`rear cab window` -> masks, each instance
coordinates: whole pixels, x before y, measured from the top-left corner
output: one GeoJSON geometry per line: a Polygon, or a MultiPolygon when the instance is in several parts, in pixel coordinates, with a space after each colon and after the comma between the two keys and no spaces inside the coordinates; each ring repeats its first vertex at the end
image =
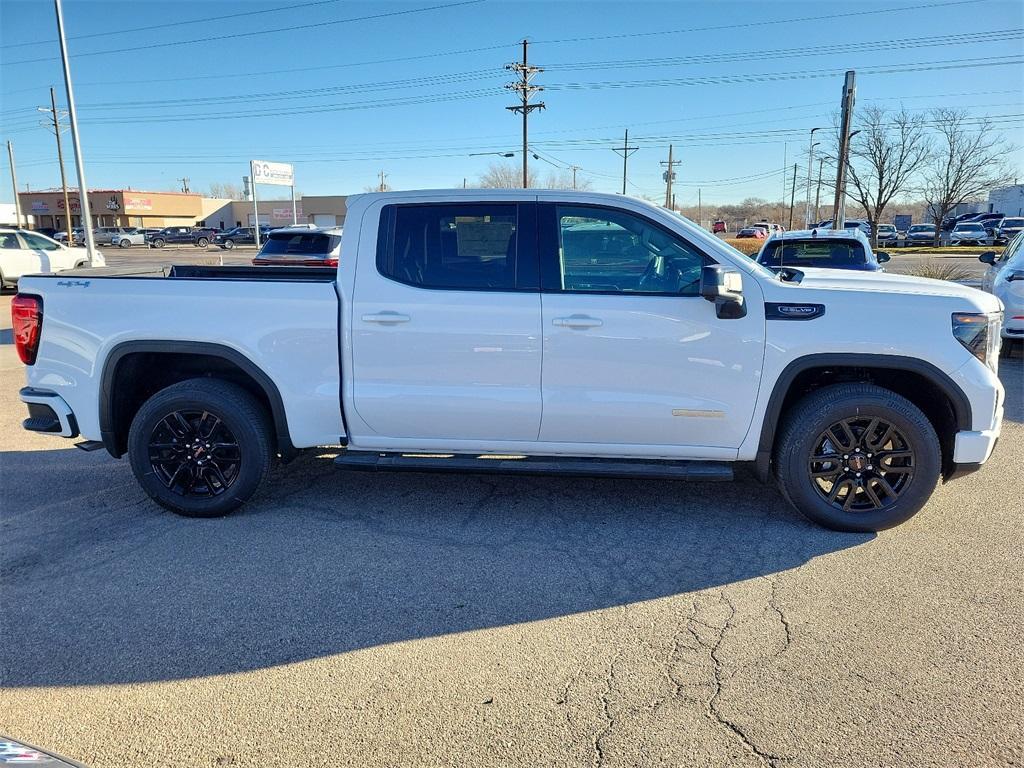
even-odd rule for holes
{"type": "Polygon", "coordinates": [[[867,256],[861,243],[853,240],[848,242],[826,241],[781,241],[767,244],[758,261],[763,265],[771,267],[791,266],[820,267],[839,267],[867,264],[867,256]]]}
{"type": "Polygon", "coordinates": [[[332,235],[320,232],[301,232],[295,233],[275,232],[269,234],[260,252],[260,256],[275,255],[292,255],[304,257],[319,256],[328,256],[337,247],[341,239],[339,235],[332,235]]]}

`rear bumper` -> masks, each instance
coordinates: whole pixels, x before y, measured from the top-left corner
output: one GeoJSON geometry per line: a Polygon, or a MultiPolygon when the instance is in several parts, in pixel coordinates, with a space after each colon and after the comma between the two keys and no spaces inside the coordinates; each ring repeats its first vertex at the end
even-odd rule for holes
{"type": "Polygon", "coordinates": [[[27,387],[20,389],[19,399],[28,406],[29,418],[23,421],[23,428],[27,430],[69,438],[77,437],[79,433],[77,421],[72,410],[62,397],[50,391],[27,387]]]}

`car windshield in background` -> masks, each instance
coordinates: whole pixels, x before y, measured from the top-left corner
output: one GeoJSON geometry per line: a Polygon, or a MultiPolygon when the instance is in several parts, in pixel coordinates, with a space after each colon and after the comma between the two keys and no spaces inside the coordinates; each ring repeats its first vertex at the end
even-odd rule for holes
{"type": "Polygon", "coordinates": [[[913,225],[909,231],[913,233],[922,232],[934,232],[935,230],[934,226],[930,225],[913,225]]]}
{"type": "Polygon", "coordinates": [[[857,241],[844,242],[801,241],[794,242],[778,241],[767,245],[763,253],[758,260],[761,264],[771,267],[793,266],[798,267],[809,267],[840,268],[866,264],[867,259],[863,246],[857,241]]]}
{"type": "Polygon", "coordinates": [[[300,233],[271,233],[260,253],[261,256],[280,255],[313,256],[324,256],[331,253],[340,241],[340,236],[316,232],[302,232],[300,233]]]}
{"type": "Polygon", "coordinates": [[[1002,221],[1001,226],[1005,228],[1008,227],[1024,227],[1024,218],[1007,218],[1002,221]]]}
{"type": "Polygon", "coordinates": [[[980,224],[976,223],[963,223],[956,225],[955,230],[958,231],[984,231],[984,227],[980,224]]]}

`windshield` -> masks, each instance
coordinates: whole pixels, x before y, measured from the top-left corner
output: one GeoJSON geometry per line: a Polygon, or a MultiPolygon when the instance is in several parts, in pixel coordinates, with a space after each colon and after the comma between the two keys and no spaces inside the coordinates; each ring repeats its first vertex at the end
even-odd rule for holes
{"type": "Polygon", "coordinates": [[[976,231],[984,229],[980,224],[974,223],[964,223],[956,225],[955,229],[958,231],[976,231]]]}
{"type": "Polygon", "coordinates": [[[761,264],[770,267],[792,266],[797,267],[823,267],[827,268],[846,267],[867,264],[867,258],[864,248],[859,242],[853,241],[845,242],[813,240],[805,241],[787,241],[780,240],[766,245],[758,260],[761,264]]]}
{"type": "Polygon", "coordinates": [[[325,256],[331,253],[340,242],[341,237],[318,232],[304,232],[302,233],[271,233],[268,239],[260,252],[260,256],[273,255],[325,256]]]}
{"type": "Polygon", "coordinates": [[[931,225],[915,225],[910,228],[909,232],[934,232],[934,227],[931,225]]]}
{"type": "Polygon", "coordinates": [[[1020,227],[1024,226],[1024,218],[1007,218],[1002,221],[1002,227],[1020,227]]]}

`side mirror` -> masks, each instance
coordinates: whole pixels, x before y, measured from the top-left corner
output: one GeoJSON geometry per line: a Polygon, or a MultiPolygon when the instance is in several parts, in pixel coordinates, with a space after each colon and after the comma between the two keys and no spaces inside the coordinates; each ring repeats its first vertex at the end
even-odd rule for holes
{"type": "Polygon", "coordinates": [[[989,251],[983,253],[979,255],[978,260],[983,263],[991,265],[995,263],[997,256],[996,252],[989,251]]]}
{"type": "Polygon", "coordinates": [[[879,263],[885,263],[890,261],[891,257],[889,253],[882,251],[875,252],[876,258],[879,263]]]}
{"type": "Polygon", "coordinates": [[[746,308],[742,290],[742,276],[738,271],[719,265],[708,265],[703,267],[701,278],[701,295],[707,300],[715,304],[717,318],[722,319],[737,319],[746,316],[746,308]]]}

